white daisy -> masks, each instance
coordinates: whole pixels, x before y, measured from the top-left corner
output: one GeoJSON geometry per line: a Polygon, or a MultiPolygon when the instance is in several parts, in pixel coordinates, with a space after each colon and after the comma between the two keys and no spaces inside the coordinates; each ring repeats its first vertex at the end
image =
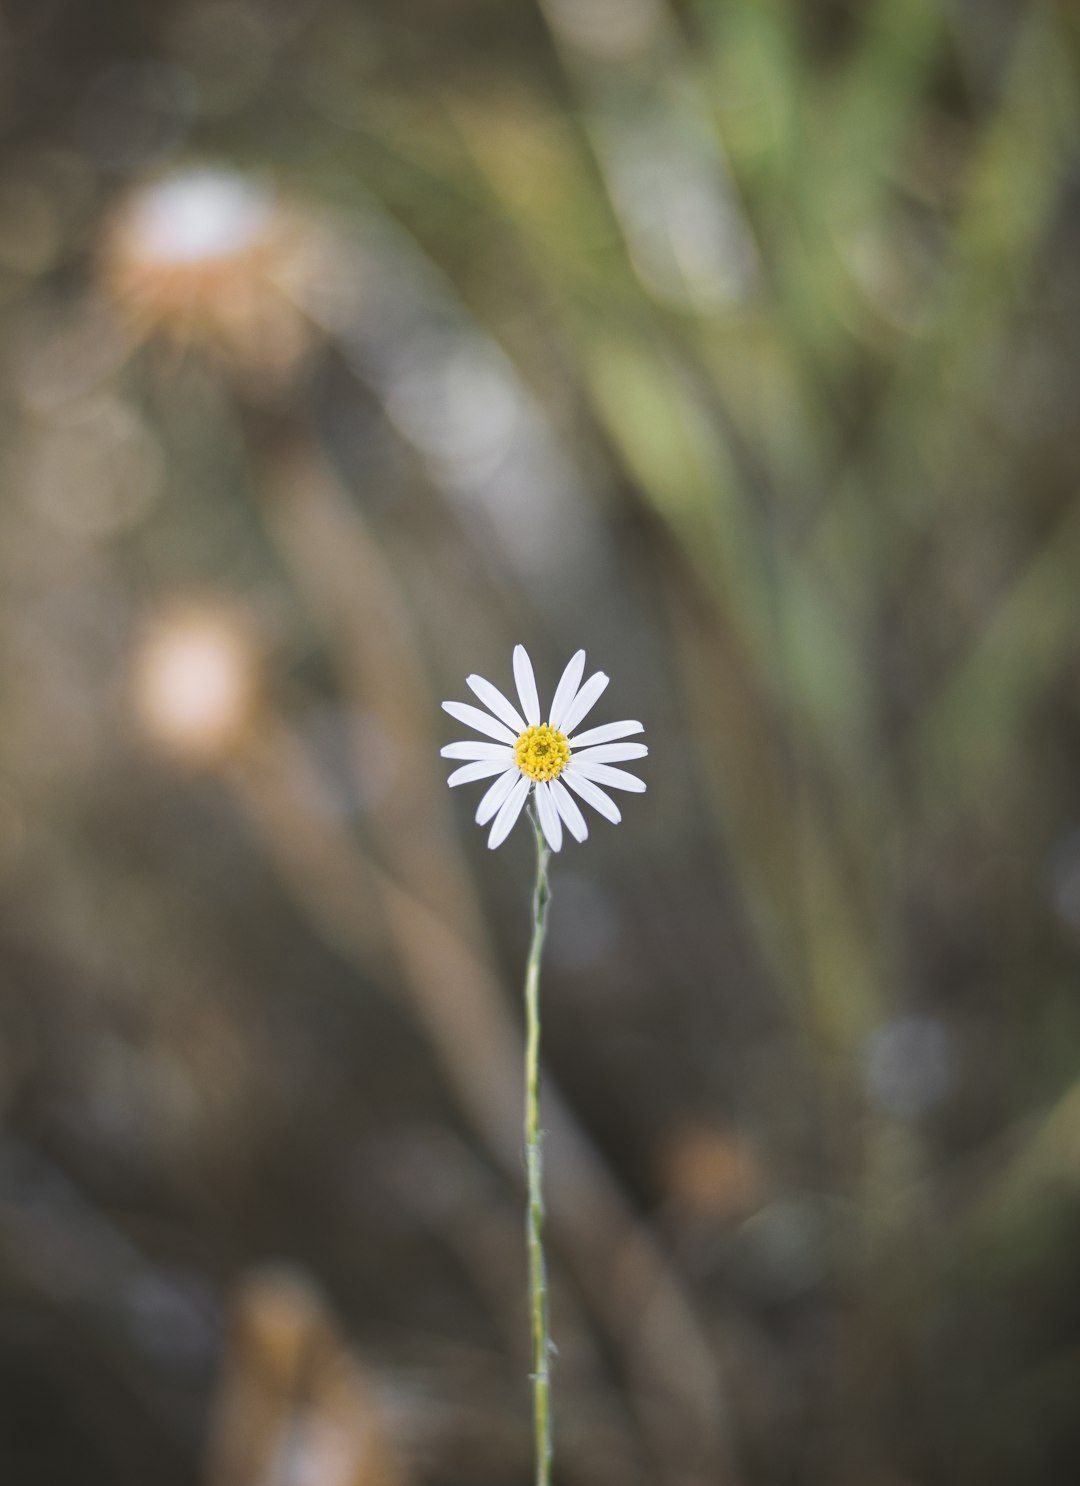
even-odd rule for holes
{"type": "Polygon", "coordinates": [[[626,720],[575,732],[609,683],[607,675],[598,671],[582,684],[586,652],[579,650],[566,665],[544,722],[531,661],[523,645],[514,649],[513,666],[521,712],[492,684],[476,674],[466,677],[467,684],[488,710],[449,700],[441,705],[452,717],[492,740],[451,743],[440,750],[443,757],[469,761],[449,775],[450,786],[496,776],[480,802],[475,818],[481,826],[493,819],[487,845],[493,849],[504,841],[533,791],[540,824],[551,850],[560,851],[564,825],[578,842],[586,840],[588,829],[574,793],[614,824],[622,818],[617,805],[601,786],[641,793],[647,788],[641,779],[613,765],[648,755],[644,744],[619,741],[644,730],[641,722],[626,720]]]}

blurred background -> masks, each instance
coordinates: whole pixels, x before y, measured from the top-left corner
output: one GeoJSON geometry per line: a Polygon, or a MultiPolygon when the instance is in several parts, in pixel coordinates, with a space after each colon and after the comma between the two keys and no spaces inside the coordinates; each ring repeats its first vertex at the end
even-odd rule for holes
{"type": "Polygon", "coordinates": [[[532,1473],[520,1145],[520,984],[529,931],[532,845],[523,826],[494,857],[471,820],[479,788],[448,792],[438,745],[461,734],[437,708],[474,670],[507,688],[513,644],[528,644],[545,694],[576,647],[613,678],[597,718],[642,718],[649,792],[558,857],[544,986],[547,1155],[559,1486],[1048,1486],[1080,1478],[1080,605],[1080,152],[1080,23],[1067,0],[371,0],[6,0],[0,17],[0,1479],[31,1486],[521,1486],[532,1473]]]}

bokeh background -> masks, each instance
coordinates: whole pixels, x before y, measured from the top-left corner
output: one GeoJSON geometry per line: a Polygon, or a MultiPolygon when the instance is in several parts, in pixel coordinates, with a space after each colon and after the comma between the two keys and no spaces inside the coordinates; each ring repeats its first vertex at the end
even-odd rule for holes
{"type": "Polygon", "coordinates": [[[649,792],[558,858],[543,990],[559,1486],[1059,1486],[1080,1476],[1080,498],[1080,84],[1078,12],[1064,0],[394,0],[7,0],[0,21],[0,1479],[32,1486],[517,1486],[531,1475],[520,1145],[520,990],[533,862],[525,828],[492,856],[436,750],[458,731],[437,708],[474,670],[508,686],[513,643],[529,644],[545,691],[578,645],[613,678],[601,712],[646,723],[649,792]]]}

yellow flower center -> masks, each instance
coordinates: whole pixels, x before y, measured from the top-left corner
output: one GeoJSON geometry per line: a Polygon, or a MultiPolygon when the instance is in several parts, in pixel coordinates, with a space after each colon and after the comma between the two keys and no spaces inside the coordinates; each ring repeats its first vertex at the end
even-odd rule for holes
{"type": "Polygon", "coordinates": [[[556,778],[571,760],[570,747],[564,734],[544,723],[537,726],[530,726],[518,736],[514,749],[515,761],[521,772],[535,781],[542,782],[556,778]]]}

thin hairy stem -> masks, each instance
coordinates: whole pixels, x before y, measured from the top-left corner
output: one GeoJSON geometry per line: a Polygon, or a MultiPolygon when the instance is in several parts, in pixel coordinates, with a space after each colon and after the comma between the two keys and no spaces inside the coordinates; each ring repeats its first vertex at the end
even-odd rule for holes
{"type": "Polygon", "coordinates": [[[549,853],[539,824],[530,811],[536,842],[537,871],[533,903],[533,930],[525,981],[526,1041],[524,1127],[528,1183],[527,1232],[531,1305],[536,1486],[550,1486],[552,1456],[552,1429],[550,1399],[550,1344],[548,1326],[548,1301],[545,1260],[543,1247],[542,1136],[539,1126],[539,1053],[540,1031],[539,996],[540,967],[550,895],[547,872],[549,853]]]}

